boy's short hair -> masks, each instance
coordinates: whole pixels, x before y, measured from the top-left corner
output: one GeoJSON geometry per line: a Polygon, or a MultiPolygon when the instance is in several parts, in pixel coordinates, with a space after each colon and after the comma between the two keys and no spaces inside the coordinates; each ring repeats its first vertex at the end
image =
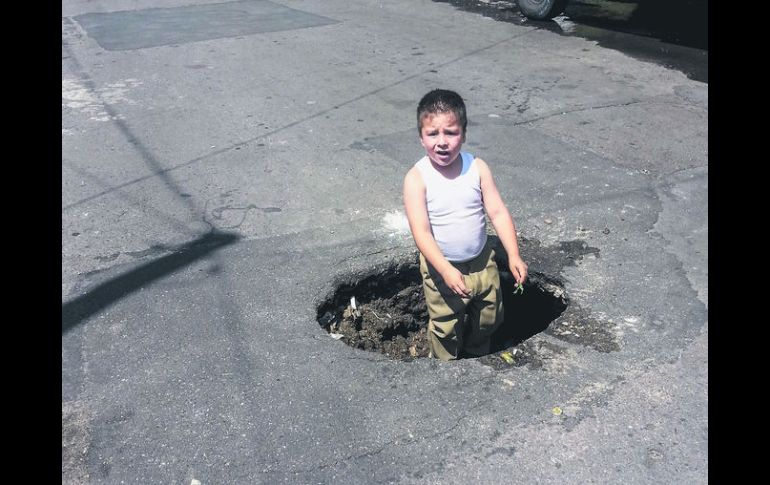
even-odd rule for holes
{"type": "Polygon", "coordinates": [[[418,105],[417,112],[418,132],[421,136],[421,127],[423,118],[429,115],[451,112],[456,116],[462,126],[463,132],[466,133],[467,121],[466,108],[462,97],[454,91],[441,89],[435,89],[423,96],[418,105]]]}

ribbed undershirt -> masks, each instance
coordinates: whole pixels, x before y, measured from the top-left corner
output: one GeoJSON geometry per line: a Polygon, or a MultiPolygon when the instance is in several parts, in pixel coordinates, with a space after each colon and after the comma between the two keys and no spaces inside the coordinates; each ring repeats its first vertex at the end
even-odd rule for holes
{"type": "Polygon", "coordinates": [[[426,200],[429,219],[433,236],[445,257],[451,262],[463,262],[471,260],[480,254],[487,240],[486,225],[478,168],[474,161],[475,157],[471,153],[461,152],[462,168],[460,175],[453,179],[448,179],[435,169],[427,155],[415,164],[421,174],[426,190],[426,200]]]}

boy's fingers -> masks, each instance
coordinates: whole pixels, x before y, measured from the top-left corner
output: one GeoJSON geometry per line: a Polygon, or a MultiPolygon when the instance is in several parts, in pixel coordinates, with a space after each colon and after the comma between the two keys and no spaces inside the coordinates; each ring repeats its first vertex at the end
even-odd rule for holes
{"type": "Polygon", "coordinates": [[[462,296],[467,297],[469,293],[467,289],[464,284],[464,281],[462,281],[458,284],[456,292],[459,296],[462,296]]]}
{"type": "Polygon", "coordinates": [[[518,274],[517,283],[519,283],[523,284],[526,279],[528,274],[527,267],[525,266],[522,268],[517,268],[516,270],[518,274]]]}

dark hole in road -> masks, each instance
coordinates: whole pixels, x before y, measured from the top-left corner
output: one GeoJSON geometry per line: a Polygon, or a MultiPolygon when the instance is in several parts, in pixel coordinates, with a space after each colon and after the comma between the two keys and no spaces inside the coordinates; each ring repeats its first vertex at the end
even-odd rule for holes
{"type": "MultiPolygon", "coordinates": [[[[319,324],[334,337],[355,348],[383,353],[397,360],[409,360],[428,356],[427,331],[428,314],[423,293],[418,263],[392,266],[376,274],[365,276],[356,281],[341,284],[333,294],[318,307],[317,316],[319,324]],[[355,299],[356,308],[354,313],[351,303],[351,298],[355,299]]],[[[501,284],[504,297],[505,319],[492,339],[492,353],[508,349],[547,329],[550,323],[560,316],[570,304],[562,285],[558,280],[536,272],[531,273],[522,293],[514,294],[514,279],[509,272],[500,270],[501,284]]],[[[507,268],[504,255],[496,257],[499,268],[507,268]]]]}

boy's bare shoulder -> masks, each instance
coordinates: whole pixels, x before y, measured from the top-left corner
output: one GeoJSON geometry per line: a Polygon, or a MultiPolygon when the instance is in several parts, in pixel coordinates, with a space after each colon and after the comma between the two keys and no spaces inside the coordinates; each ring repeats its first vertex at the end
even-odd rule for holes
{"type": "Polygon", "coordinates": [[[490,173],[490,169],[487,163],[482,159],[478,157],[475,157],[474,162],[476,164],[480,174],[486,173],[490,173]]]}
{"type": "Polygon", "coordinates": [[[405,176],[404,182],[406,183],[414,184],[423,185],[423,180],[418,168],[416,166],[412,166],[405,176]]]}

